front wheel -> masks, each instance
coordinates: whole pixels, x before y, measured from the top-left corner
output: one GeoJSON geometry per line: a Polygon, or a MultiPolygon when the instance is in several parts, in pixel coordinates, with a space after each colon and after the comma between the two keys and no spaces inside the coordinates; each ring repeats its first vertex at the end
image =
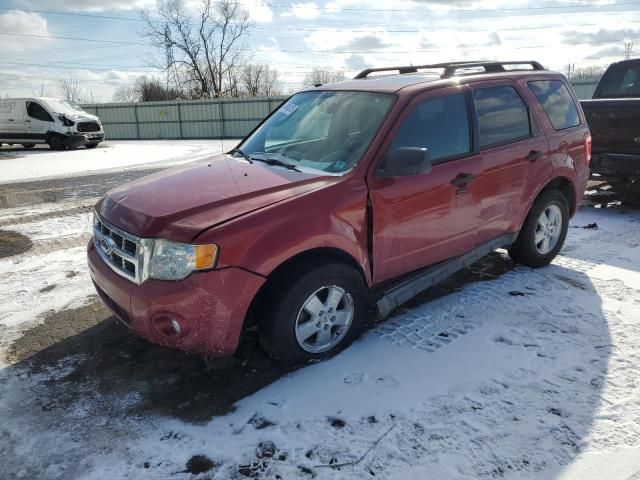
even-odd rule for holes
{"type": "Polygon", "coordinates": [[[515,243],[509,248],[509,256],[517,263],[536,268],[548,265],[557,255],[563,246],[568,231],[569,215],[569,208],[567,198],[559,190],[551,190],[542,194],[533,205],[517,238],[515,243]]]}
{"type": "Polygon", "coordinates": [[[364,327],[367,309],[366,288],[360,273],[345,264],[331,263],[310,269],[303,265],[289,272],[282,281],[276,281],[268,290],[259,327],[261,343],[272,357],[285,364],[297,364],[334,355],[345,348],[360,335],[364,327]]]}
{"type": "Polygon", "coordinates": [[[66,150],[65,139],[66,138],[61,135],[55,134],[51,134],[48,139],[47,142],[51,150],[66,150]]]}
{"type": "Polygon", "coordinates": [[[88,149],[92,149],[97,147],[98,143],[89,143],[84,146],[88,149]]]}

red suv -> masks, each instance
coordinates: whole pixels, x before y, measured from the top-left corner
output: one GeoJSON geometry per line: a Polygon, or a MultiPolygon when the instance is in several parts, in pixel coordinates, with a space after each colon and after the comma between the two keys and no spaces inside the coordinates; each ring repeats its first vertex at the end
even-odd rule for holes
{"type": "Polygon", "coordinates": [[[125,325],[152,342],[209,355],[227,355],[235,351],[242,329],[256,325],[265,349],[282,362],[295,363],[326,356],[344,348],[361,333],[368,316],[385,317],[394,307],[497,248],[506,247],[514,261],[533,267],[546,266],[559,252],[567,235],[568,222],[580,201],[589,175],[591,139],[583,113],[572,89],[563,75],[547,71],[537,62],[454,63],[364,70],[354,80],[315,88],[293,95],[248,135],[233,151],[205,161],[171,169],[113,189],[96,206],[93,241],[88,246],[89,268],[99,295],[125,325]]]}

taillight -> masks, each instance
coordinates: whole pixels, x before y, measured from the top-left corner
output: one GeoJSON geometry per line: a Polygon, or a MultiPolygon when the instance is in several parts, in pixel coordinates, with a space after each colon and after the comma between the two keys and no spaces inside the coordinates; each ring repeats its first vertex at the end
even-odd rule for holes
{"type": "Polygon", "coordinates": [[[586,133],[584,137],[584,146],[585,160],[587,165],[589,165],[591,160],[592,150],[592,137],[590,133],[586,133]]]}

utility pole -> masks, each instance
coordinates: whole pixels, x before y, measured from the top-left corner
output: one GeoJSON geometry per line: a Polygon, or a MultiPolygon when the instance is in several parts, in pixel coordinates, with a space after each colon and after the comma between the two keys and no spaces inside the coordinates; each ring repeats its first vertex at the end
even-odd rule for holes
{"type": "Polygon", "coordinates": [[[169,100],[169,88],[170,72],[170,68],[173,63],[172,43],[171,38],[171,30],[168,24],[165,26],[165,30],[164,34],[165,40],[166,66],[166,100],[169,100]]]}
{"type": "Polygon", "coordinates": [[[626,42],[625,44],[624,51],[625,49],[624,58],[626,59],[630,59],[632,54],[634,44],[632,43],[634,42],[626,42]]]}
{"type": "Polygon", "coordinates": [[[570,81],[573,76],[575,71],[575,64],[573,64],[569,63],[568,66],[567,73],[567,77],[570,81]]]}

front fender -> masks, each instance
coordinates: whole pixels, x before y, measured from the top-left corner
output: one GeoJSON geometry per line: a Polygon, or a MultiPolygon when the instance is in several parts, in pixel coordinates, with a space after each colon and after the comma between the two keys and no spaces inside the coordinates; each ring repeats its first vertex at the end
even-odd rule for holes
{"type": "Polygon", "coordinates": [[[322,189],[310,192],[248,214],[202,233],[196,239],[196,243],[216,243],[221,250],[217,268],[239,267],[266,277],[287,260],[301,253],[318,248],[332,248],[340,250],[353,258],[362,267],[367,283],[371,286],[371,270],[368,257],[366,222],[367,189],[363,179],[351,177],[322,189]]]}

